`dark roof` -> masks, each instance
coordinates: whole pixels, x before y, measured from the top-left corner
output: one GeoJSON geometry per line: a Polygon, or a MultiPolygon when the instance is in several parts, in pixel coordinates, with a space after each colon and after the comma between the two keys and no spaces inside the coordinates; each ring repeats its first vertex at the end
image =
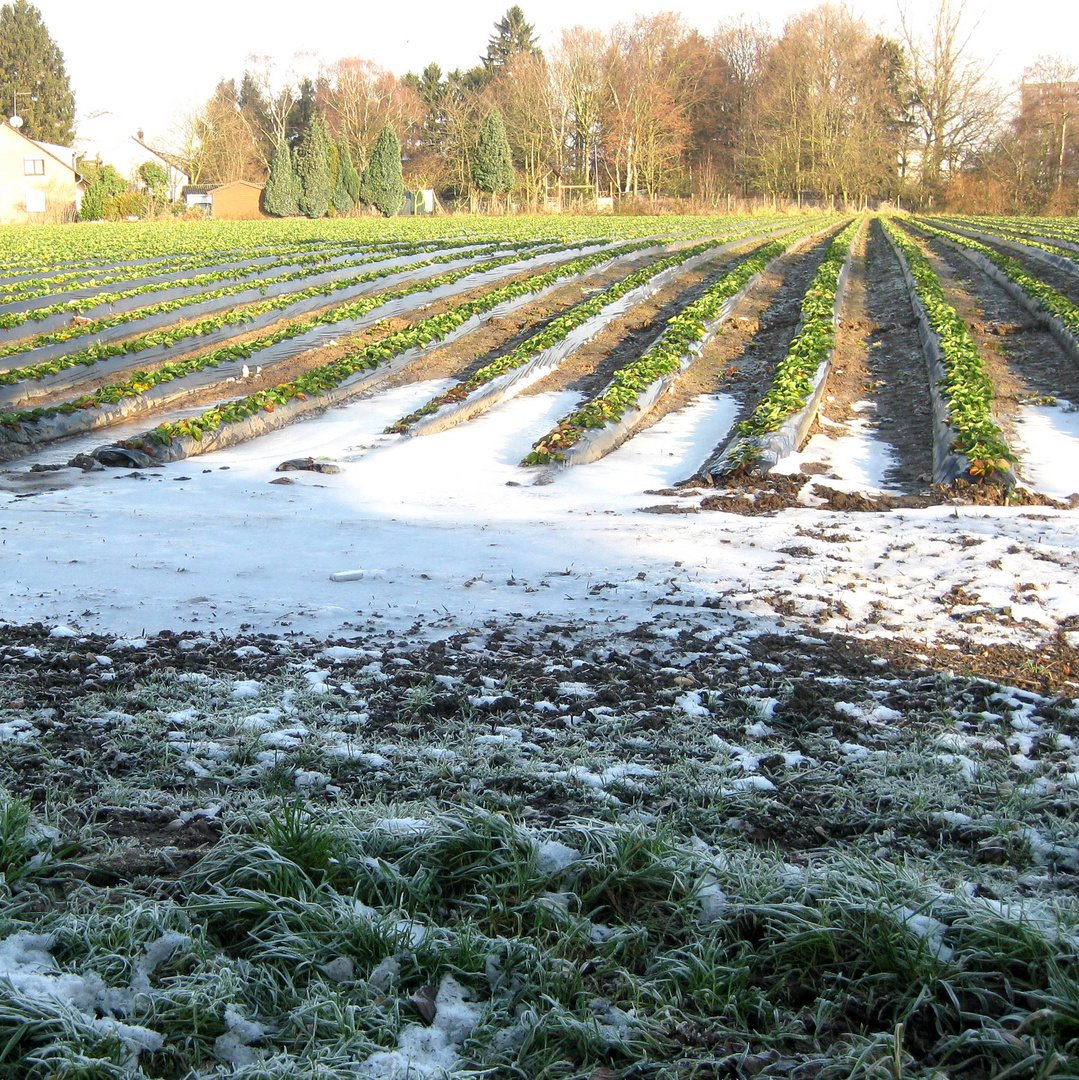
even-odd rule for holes
{"type": "Polygon", "coordinates": [[[261,191],[265,185],[241,180],[224,182],[194,185],[185,185],[181,190],[181,196],[193,195],[197,194],[202,195],[208,194],[218,189],[227,187],[242,186],[251,188],[261,191]]]}

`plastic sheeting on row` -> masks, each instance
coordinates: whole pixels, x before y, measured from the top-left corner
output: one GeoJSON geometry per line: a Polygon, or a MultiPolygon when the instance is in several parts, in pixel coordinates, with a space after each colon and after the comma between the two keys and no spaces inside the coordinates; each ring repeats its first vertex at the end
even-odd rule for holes
{"type": "MultiPolygon", "coordinates": [[[[682,356],[677,370],[659,377],[639,394],[636,407],[626,411],[618,421],[588,432],[564,454],[559,464],[553,467],[555,471],[572,466],[599,460],[627,440],[652,411],[663,396],[673,388],[675,382],[699,357],[719,328],[731,315],[748,293],[777,262],[781,256],[766,265],[764,269],[750,278],[740,291],[725,300],[717,316],[706,324],[703,338],[697,342],[682,356]]],[[[642,352],[652,347],[666,334],[664,329],[642,352]]],[[[596,396],[602,396],[610,385],[596,396]]]]}
{"type": "MultiPolygon", "coordinates": [[[[927,367],[931,402],[933,441],[933,483],[948,485],[961,478],[972,479],[969,458],[953,449],[958,434],[951,422],[951,414],[940,387],[947,375],[943,359],[943,350],[940,339],[930,324],[928,316],[918,296],[916,283],[904,255],[886,228],[885,235],[897,259],[908,293],[927,367]]],[[[1011,469],[1002,474],[1003,483],[1013,487],[1017,480],[1011,469]]]]}
{"type": "MultiPolygon", "coordinates": [[[[140,277],[125,277],[105,283],[80,286],[65,285],[62,289],[0,305],[0,314],[30,311],[40,307],[91,299],[104,294],[152,285],[161,285],[161,294],[157,290],[138,294],[144,304],[161,298],[165,287],[170,283],[214,273],[230,274],[211,284],[194,284],[189,287],[193,294],[208,288],[223,287],[244,277],[255,282],[265,276],[272,276],[308,265],[300,259],[309,259],[313,253],[303,251],[255,259],[204,263],[197,266],[140,277]]],[[[368,245],[362,248],[353,245],[349,251],[341,252],[341,244],[327,250],[320,263],[311,263],[312,267],[365,262],[384,254],[393,254],[395,249],[387,245],[368,245]]],[[[430,245],[401,245],[395,247],[429,251],[430,245]]]]}
{"type": "MultiPolygon", "coordinates": [[[[356,276],[356,268],[363,267],[363,273],[378,269],[402,266],[430,257],[431,252],[418,252],[384,259],[360,260],[333,270],[313,269],[312,273],[304,277],[275,282],[253,282],[249,288],[224,296],[215,296],[172,311],[151,315],[86,335],[79,340],[88,342],[118,340],[138,332],[230,308],[245,303],[268,299],[302,289],[356,276]]],[[[90,315],[80,313],[79,318],[101,319],[154,305],[197,296],[207,291],[206,286],[185,286],[177,288],[168,288],[85,309],[90,315]]],[[[0,344],[36,336],[69,326],[76,315],[68,311],[52,315],[41,321],[29,321],[19,326],[0,329],[0,344]]],[[[46,345],[20,356],[32,356],[30,362],[50,358],[41,354],[51,351],[54,356],[70,352],[70,342],[59,343],[62,352],[55,353],[56,346],[46,345]]]]}
{"type": "MultiPolygon", "coordinates": [[[[835,343],[814,374],[809,395],[803,408],[790,415],[776,431],[748,439],[737,437],[731,440],[720,453],[707,461],[696,475],[720,478],[731,472],[736,465],[731,460],[736,450],[747,444],[753,449],[760,472],[768,472],[786,457],[795,452],[804,441],[817,414],[831,368],[835,343]]],[[[833,329],[837,328],[849,278],[853,251],[853,240],[838,274],[832,314],[833,329]]],[[[803,325],[800,321],[795,331],[794,338],[801,332],[803,325]]]]}
{"type": "MultiPolygon", "coordinates": [[[[523,391],[555,370],[570,356],[598,335],[614,320],[621,317],[678,278],[696,267],[752,242],[756,238],[745,236],[714,247],[676,266],[667,269],[605,306],[561,340],[514,369],[503,374],[478,387],[463,400],[445,405],[412,424],[407,434],[412,437],[438,433],[464,422],[523,391]]],[[[650,249],[640,255],[656,253],[656,249],[650,249]]]]}
{"type": "MultiPolygon", "coordinates": [[[[493,319],[503,317],[575,281],[599,274],[612,265],[637,258],[652,248],[615,257],[579,273],[569,274],[549,285],[503,302],[485,312],[476,314],[439,340],[409,349],[371,369],[355,373],[332,390],[302,400],[297,398],[276,407],[272,413],[263,412],[205,434],[198,441],[192,437],[175,438],[167,445],[154,447],[153,454],[157,461],[175,461],[235,445],[289,425],[304,416],[361,396],[425,356],[466,336],[493,319]]],[[[520,271],[522,264],[515,264],[515,269],[501,268],[474,276],[466,286],[459,282],[445,288],[462,290],[475,287],[478,279],[497,273],[504,278],[520,271]]],[[[145,444],[152,442],[151,433],[145,432],[139,440],[145,444]]],[[[561,253],[553,253],[543,258],[544,262],[554,261],[561,253]]],[[[525,264],[531,267],[539,263],[538,258],[525,264]]],[[[663,245],[657,250],[668,250],[670,245],[663,245]]]]}
{"type": "MultiPolygon", "coordinates": [[[[190,337],[185,344],[164,344],[135,352],[104,358],[91,364],[80,363],[43,378],[0,386],[0,405],[9,407],[28,404],[43,397],[74,388],[88,379],[99,381],[103,377],[130,370],[135,370],[169,360],[179,360],[191,353],[311,312],[353,300],[361,296],[488,260],[486,256],[474,255],[449,262],[419,267],[341,289],[338,295],[308,297],[242,322],[223,325],[208,333],[190,337]]],[[[93,335],[80,339],[80,344],[88,345],[97,340],[121,339],[131,336],[133,327],[141,335],[175,322],[175,314],[164,314],[115,328],[117,332],[109,337],[93,335]]],[[[18,355],[20,365],[47,361],[67,354],[72,346],[69,341],[18,355]]],[[[187,316],[211,314],[200,309],[185,308],[187,316]]],[[[473,277],[473,284],[482,283],[483,274],[473,277]]]]}

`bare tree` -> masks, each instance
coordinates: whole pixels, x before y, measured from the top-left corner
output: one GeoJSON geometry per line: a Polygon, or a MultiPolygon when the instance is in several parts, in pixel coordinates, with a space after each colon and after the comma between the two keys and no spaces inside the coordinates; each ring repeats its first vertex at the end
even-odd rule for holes
{"type": "Polygon", "coordinates": [[[262,135],[266,143],[272,148],[284,141],[289,131],[290,121],[298,99],[300,82],[308,76],[315,65],[315,53],[297,52],[288,61],[281,61],[271,56],[251,54],[246,59],[245,75],[251,79],[261,94],[264,104],[262,120],[262,135]]]}
{"type": "Polygon", "coordinates": [[[716,89],[712,137],[720,164],[729,185],[737,187],[744,192],[747,187],[748,175],[746,165],[747,152],[751,134],[751,106],[758,92],[767,56],[775,41],[762,23],[739,19],[721,23],[712,39],[712,48],[722,73],[722,81],[716,89]]]}
{"type": "Polygon", "coordinates": [[[618,24],[612,33],[608,65],[613,111],[607,145],[608,166],[617,188],[626,193],[655,195],[677,172],[691,130],[685,105],[690,71],[680,47],[689,32],[678,16],[670,12],[636,18],[632,24],[618,24]]]}
{"type": "Polygon", "coordinates": [[[920,135],[919,168],[923,195],[929,203],[940,201],[945,181],[970,155],[986,146],[998,127],[1004,94],[988,79],[988,63],[969,54],[971,30],[964,28],[964,1],[942,0],[927,33],[920,32],[919,23],[909,11],[902,12],[901,31],[909,62],[909,98],[910,120],[920,135]]]}
{"type": "Polygon", "coordinates": [[[562,132],[561,113],[553,84],[543,56],[535,51],[520,50],[510,57],[501,73],[491,82],[488,92],[502,112],[515,164],[520,168],[524,197],[530,205],[537,208],[541,203],[547,176],[558,163],[562,132]]]}
{"type": "Polygon", "coordinates": [[[783,33],[768,54],[753,104],[753,161],[760,170],[766,190],[800,199],[805,190],[842,201],[861,200],[893,182],[896,165],[893,132],[897,103],[888,70],[897,51],[844,8],[824,4],[789,20],[783,33]]]}
{"type": "Polygon", "coordinates": [[[578,26],[562,32],[560,43],[553,53],[550,68],[553,85],[552,103],[555,107],[562,153],[555,167],[559,174],[572,173],[574,179],[586,185],[594,182],[600,154],[611,111],[611,91],[607,66],[610,43],[606,35],[599,31],[578,26]]]}
{"type": "Polygon", "coordinates": [[[1014,127],[1031,186],[1043,196],[1037,209],[1048,207],[1059,213],[1074,212],[1077,176],[1079,172],[1079,66],[1060,56],[1043,56],[1024,72],[1020,88],[1020,104],[1014,127]]]}
{"type": "Polygon", "coordinates": [[[354,153],[357,167],[362,168],[385,123],[392,125],[402,142],[406,155],[419,138],[426,110],[417,91],[391,72],[367,60],[356,58],[346,58],[322,66],[319,79],[318,102],[334,135],[347,138],[354,153]]]}

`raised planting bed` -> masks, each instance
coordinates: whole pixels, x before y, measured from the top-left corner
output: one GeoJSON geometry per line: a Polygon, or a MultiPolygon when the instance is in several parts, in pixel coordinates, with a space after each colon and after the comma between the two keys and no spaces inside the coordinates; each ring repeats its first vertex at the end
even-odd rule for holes
{"type": "MultiPolygon", "coordinates": [[[[95,378],[176,355],[179,344],[189,351],[324,307],[339,293],[351,298],[386,290],[387,286],[412,282],[410,289],[393,290],[393,295],[424,291],[435,279],[426,271],[440,265],[470,273],[492,272],[491,268],[521,262],[520,253],[511,251],[492,261],[493,248],[465,258],[454,252],[415,263],[402,273],[393,267],[375,270],[343,281],[324,283],[178,325],[167,313],[156,317],[166,326],[134,337],[122,337],[132,329],[112,325],[104,333],[122,340],[96,340],[77,352],[66,351],[66,339],[33,352],[35,363],[0,373],[0,404],[19,404],[77,386],[89,376],[79,368],[92,368],[95,378]]],[[[531,253],[524,263],[541,263],[567,256],[568,246],[560,245],[531,253]]]]}
{"type": "MultiPolygon", "coordinates": [[[[636,360],[624,365],[602,391],[564,419],[537,442],[521,464],[526,466],[550,464],[569,466],[598,460],[627,439],[679,376],[699,357],[704,347],[770,265],[789,249],[792,239],[791,235],[764,245],[711,285],[703,295],[670,320],[658,339],[636,360]]],[[[802,227],[793,237],[802,238],[819,224],[802,227]]]]}
{"type": "MultiPolygon", "coordinates": [[[[520,272],[521,267],[515,255],[454,271],[393,291],[385,292],[330,309],[312,318],[291,322],[260,338],[228,345],[193,358],[133,372],[128,378],[60,404],[0,413],[0,459],[19,457],[43,443],[79,432],[111,426],[140,413],[159,409],[197,391],[242,381],[247,360],[260,367],[273,365],[394,316],[520,272]]],[[[606,261],[575,276],[595,273],[603,266],[657,251],[634,243],[609,253],[606,261]]],[[[572,279],[559,278],[556,287],[561,287],[572,279]]]]}
{"type": "Polygon", "coordinates": [[[592,253],[523,281],[510,283],[358,349],[330,363],[318,367],[293,380],[210,409],[174,424],[165,424],[144,435],[121,444],[124,449],[139,449],[160,461],[173,461],[240,443],[289,424],[302,415],[348,400],[390,377],[430,351],[468,334],[490,319],[503,316],[584,275],[648,247],[647,240],[610,250],[592,253]]]}
{"type": "MultiPolygon", "coordinates": [[[[281,296],[295,291],[299,282],[303,288],[354,278],[356,268],[363,266],[389,271],[425,265],[425,261],[417,258],[431,249],[417,249],[401,254],[383,253],[353,258],[349,264],[323,268],[308,266],[253,282],[243,281],[211,288],[183,283],[162,287],[154,285],[97,298],[89,304],[75,301],[0,317],[0,324],[6,321],[9,328],[0,330],[0,340],[9,346],[0,350],[0,355],[8,354],[11,342],[20,342],[41,331],[48,332],[75,325],[90,333],[98,328],[123,326],[128,322],[164,315],[170,317],[179,310],[189,317],[268,297],[281,296]]],[[[470,245],[460,250],[459,257],[493,249],[478,249],[470,245]]],[[[202,275],[209,280],[217,275],[202,275]]]]}
{"type": "Polygon", "coordinates": [[[961,224],[943,222],[943,229],[922,218],[912,219],[915,223],[936,235],[949,236],[958,235],[971,240],[999,245],[1055,267],[1071,275],[1079,277],[1079,244],[1071,251],[1059,242],[1053,243],[1029,237],[1018,237],[1008,232],[988,232],[961,224]]]}
{"type": "Polygon", "coordinates": [[[759,227],[721,243],[710,241],[681,251],[635,271],[555,319],[539,332],[387,428],[385,432],[415,435],[433,434],[461,423],[513,396],[544,377],[611,323],[691,269],[725,252],[745,246],[748,232],[759,233],[759,227]]]}
{"type": "Polygon", "coordinates": [[[934,456],[933,482],[947,485],[961,479],[1013,486],[1016,481],[1012,466],[1016,460],[992,414],[993,387],[977,347],[964,321],[946,300],[939,278],[917,244],[890,219],[882,219],[885,234],[896,252],[903,275],[907,283],[927,365],[933,406],[934,456]]]}
{"type": "MultiPolygon", "coordinates": [[[[949,231],[937,229],[920,220],[917,225],[926,232],[943,240],[982,270],[1045,327],[1073,360],[1079,363],[1079,307],[1065,296],[1027,271],[1019,262],[972,238],[965,236],[959,238],[949,231]]],[[[1073,264],[1074,272],[1079,273],[1079,264],[1073,264]]]]}
{"type": "Polygon", "coordinates": [[[802,444],[816,416],[830,369],[835,345],[835,336],[850,268],[853,242],[865,220],[858,219],[846,227],[832,242],[802,302],[799,327],[786,356],[777,367],[771,386],[750,416],[738,424],[736,437],[717,455],[704,464],[699,475],[720,478],[736,472],[767,472],[802,444]]]}

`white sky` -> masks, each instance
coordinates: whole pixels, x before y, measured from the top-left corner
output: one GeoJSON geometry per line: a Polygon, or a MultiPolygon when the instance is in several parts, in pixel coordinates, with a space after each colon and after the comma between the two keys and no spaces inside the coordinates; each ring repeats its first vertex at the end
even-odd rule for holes
{"type": "MultiPolygon", "coordinates": [[[[110,113],[84,125],[80,133],[95,138],[142,129],[152,138],[164,135],[177,111],[205,100],[220,76],[240,76],[248,54],[269,54],[285,60],[301,51],[332,61],[345,55],[367,58],[400,74],[436,61],[446,70],[473,65],[485,48],[493,26],[513,0],[485,0],[483,4],[451,5],[415,0],[394,4],[345,3],[340,0],[266,0],[259,4],[229,0],[189,5],[148,5],[138,0],[113,0],[105,7],[80,0],[35,0],[52,35],[63,50],[81,118],[100,110],[110,113]]],[[[971,49],[991,61],[1000,82],[1010,83],[1041,54],[1062,53],[1079,61],[1079,5],[1058,0],[1031,0],[1019,6],[1010,0],[968,0],[968,19],[974,30],[971,49]]],[[[680,3],[627,5],[621,0],[594,0],[586,5],[565,0],[547,0],[542,4],[522,0],[521,6],[547,48],[555,43],[559,29],[580,23],[605,29],[635,14],[678,9],[688,23],[708,34],[722,20],[754,8],[744,0],[684,0],[680,3]]],[[[894,0],[867,0],[850,4],[854,12],[890,33],[898,24],[899,4],[894,0]]],[[[806,0],[773,0],[757,8],[776,30],[790,14],[815,6],[806,0]]],[[[935,7],[935,0],[909,0],[911,10],[926,17],[935,7]]]]}

